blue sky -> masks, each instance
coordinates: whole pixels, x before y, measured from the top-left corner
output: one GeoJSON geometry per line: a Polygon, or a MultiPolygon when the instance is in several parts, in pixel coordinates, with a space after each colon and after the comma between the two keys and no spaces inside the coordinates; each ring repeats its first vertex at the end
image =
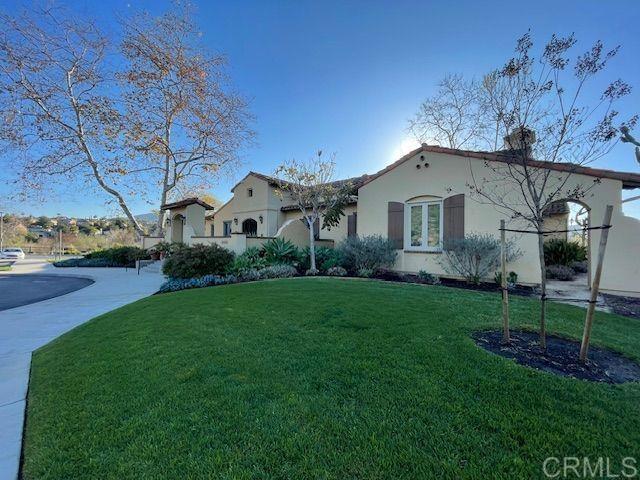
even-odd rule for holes
{"type": "MultiPolygon", "coordinates": [[[[401,156],[409,148],[407,122],[423,99],[433,93],[437,81],[448,72],[477,77],[503,63],[511,53],[516,39],[530,27],[535,41],[543,42],[554,32],[561,34],[575,33],[583,50],[599,38],[608,46],[622,44],[622,50],[608,70],[612,80],[621,76],[637,90],[620,110],[627,113],[640,112],[640,2],[560,1],[513,2],[467,1],[447,2],[397,1],[202,1],[195,2],[205,45],[228,56],[233,83],[250,100],[258,144],[242,152],[244,165],[233,178],[222,178],[212,193],[223,201],[230,197],[229,188],[250,169],[270,174],[280,162],[293,157],[306,158],[319,148],[336,153],[339,178],[374,172],[401,156]]],[[[68,192],[51,196],[47,204],[13,205],[13,210],[51,215],[61,212],[74,217],[110,213],[100,195],[75,196],[68,192]]],[[[117,30],[115,18],[141,8],[158,14],[168,7],[168,1],[104,0],[97,2],[82,0],[72,2],[76,10],[99,18],[105,27],[117,30]]],[[[622,144],[594,166],[640,172],[629,146],[622,144]]],[[[133,202],[133,210],[140,214],[151,210],[147,204],[133,202]]],[[[11,188],[0,174],[0,193],[6,194],[11,188]]],[[[13,10],[23,2],[4,1],[4,10],[13,10]]],[[[640,201],[628,211],[640,217],[640,201]]]]}

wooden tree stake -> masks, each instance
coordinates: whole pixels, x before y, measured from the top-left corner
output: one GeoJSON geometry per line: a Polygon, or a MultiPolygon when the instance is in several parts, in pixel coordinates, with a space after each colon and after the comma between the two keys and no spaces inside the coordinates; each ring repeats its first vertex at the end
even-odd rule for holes
{"type": "Polygon", "coordinates": [[[502,343],[506,344],[510,343],[509,320],[509,310],[506,271],[506,259],[505,220],[500,220],[501,240],[501,280],[502,302],[503,332],[502,343]]]}
{"type": "MultiPolygon", "coordinates": [[[[579,358],[580,362],[584,363],[587,357],[596,302],[599,291],[599,286],[608,236],[609,232],[609,228],[604,228],[601,233],[599,247],[596,270],[591,287],[591,292],[590,299],[587,310],[581,346],[579,358]]],[[[609,226],[611,221],[613,206],[607,205],[602,226],[609,226]]]]}

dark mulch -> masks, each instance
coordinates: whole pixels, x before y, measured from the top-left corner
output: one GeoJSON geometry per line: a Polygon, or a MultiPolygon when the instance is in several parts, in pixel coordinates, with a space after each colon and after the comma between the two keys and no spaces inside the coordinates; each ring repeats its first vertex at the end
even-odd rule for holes
{"type": "MultiPolygon", "coordinates": [[[[449,278],[441,278],[439,279],[442,286],[457,288],[468,290],[491,292],[500,292],[500,286],[493,282],[481,282],[477,284],[470,283],[464,280],[449,278]]],[[[390,270],[383,270],[376,275],[376,278],[382,280],[409,283],[427,283],[420,279],[419,275],[402,273],[390,270]]],[[[534,287],[521,285],[517,285],[509,290],[509,294],[529,297],[537,293],[534,287]]]]}
{"type": "Polygon", "coordinates": [[[551,335],[547,335],[547,352],[543,353],[538,344],[538,337],[537,333],[519,331],[511,333],[511,345],[501,345],[502,331],[481,331],[473,334],[473,338],[479,346],[491,352],[516,361],[517,363],[563,376],[598,382],[613,383],[621,383],[633,381],[640,381],[640,366],[634,361],[608,349],[590,346],[587,364],[579,364],[578,357],[581,343],[575,341],[551,335]]]}
{"type": "Polygon", "coordinates": [[[640,319],[640,298],[628,297],[615,295],[603,294],[606,305],[612,309],[614,313],[625,316],[640,319]]]}

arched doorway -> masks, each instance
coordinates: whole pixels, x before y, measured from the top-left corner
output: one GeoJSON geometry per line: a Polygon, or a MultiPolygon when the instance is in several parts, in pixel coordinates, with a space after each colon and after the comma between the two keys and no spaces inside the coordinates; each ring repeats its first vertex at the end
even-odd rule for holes
{"type": "Polygon", "coordinates": [[[171,236],[172,242],[183,242],[183,229],[185,217],[181,214],[177,214],[172,218],[171,229],[171,236]]]}
{"type": "Polygon", "coordinates": [[[242,222],[242,233],[243,233],[250,237],[253,237],[257,236],[257,221],[251,218],[248,218],[242,222]]]}
{"type": "Polygon", "coordinates": [[[576,272],[576,278],[570,283],[590,288],[591,284],[591,237],[589,228],[591,224],[591,208],[586,204],[576,199],[562,199],[552,203],[544,213],[544,222],[543,231],[552,232],[545,236],[545,241],[556,239],[575,243],[586,249],[586,259],[578,264],[573,267],[576,272]]]}

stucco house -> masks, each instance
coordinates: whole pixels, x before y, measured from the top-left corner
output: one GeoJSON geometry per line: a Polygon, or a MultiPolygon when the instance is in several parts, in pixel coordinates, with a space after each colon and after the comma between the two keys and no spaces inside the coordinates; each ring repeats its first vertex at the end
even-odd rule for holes
{"type": "MultiPolygon", "coordinates": [[[[508,163],[514,159],[508,152],[474,152],[424,144],[377,173],[349,179],[353,187],[353,200],[347,207],[338,227],[326,230],[316,226],[318,243],[330,246],[351,235],[382,235],[391,239],[398,251],[395,269],[405,272],[417,272],[422,270],[441,275],[447,274],[440,263],[444,241],[470,232],[489,233],[498,237],[500,220],[505,218],[510,228],[527,228],[526,224],[508,218],[494,207],[475,198],[470,189],[472,170],[477,175],[490,175],[491,165],[508,163]]],[[[162,207],[168,212],[165,240],[181,240],[190,243],[217,243],[239,253],[251,245],[259,245],[274,237],[284,237],[301,246],[308,245],[308,231],[292,201],[276,196],[277,178],[250,171],[232,190],[233,198],[216,210],[197,199],[189,199],[162,207]]],[[[613,205],[614,210],[601,286],[601,290],[621,294],[640,295],[640,221],[622,213],[622,190],[640,188],[640,174],[629,173],[531,160],[529,167],[551,169],[560,176],[572,173],[566,191],[577,185],[590,185],[589,194],[578,203],[587,210],[591,226],[602,223],[606,205],[613,205]]],[[[539,282],[539,266],[536,235],[509,233],[524,254],[507,267],[518,273],[520,282],[534,284],[539,282]]],[[[557,206],[548,212],[549,222],[566,225],[567,201],[559,201],[557,206]]],[[[593,229],[588,236],[590,257],[595,259],[601,232],[593,229]]],[[[159,239],[145,239],[147,247],[159,239]]]]}

